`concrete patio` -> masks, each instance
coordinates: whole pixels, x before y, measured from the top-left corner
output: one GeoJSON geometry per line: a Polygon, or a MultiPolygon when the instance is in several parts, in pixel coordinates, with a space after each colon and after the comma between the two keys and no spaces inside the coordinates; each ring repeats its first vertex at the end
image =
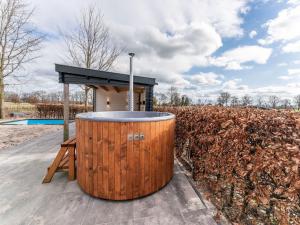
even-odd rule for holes
{"type": "Polygon", "coordinates": [[[62,132],[52,132],[39,137],[32,141],[28,141],[13,148],[0,150],[0,224],[3,225],[54,225],[58,224],[71,225],[104,225],[135,224],[140,225],[144,224],[165,225],[170,224],[174,225],[193,224],[217,224],[213,218],[213,209],[199,197],[178,165],[175,168],[175,174],[171,182],[164,188],[158,192],[147,197],[131,201],[119,202],[107,201],[93,198],[83,193],[78,186],[76,181],[68,182],[66,174],[62,173],[56,174],[50,184],[41,184],[42,180],[48,166],[55,156],[62,138],[62,132]]]}

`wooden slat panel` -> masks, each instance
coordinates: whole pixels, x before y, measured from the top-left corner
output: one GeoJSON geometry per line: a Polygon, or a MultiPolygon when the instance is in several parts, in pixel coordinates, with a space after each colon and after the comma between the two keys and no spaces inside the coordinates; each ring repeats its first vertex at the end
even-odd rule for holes
{"type": "MultiPolygon", "coordinates": [[[[139,147],[139,166],[140,164],[139,179],[140,183],[139,184],[139,195],[144,195],[146,194],[145,189],[145,152],[146,148],[145,147],[145,138],[144,140],[140,140],[139,147]]],[[[140,124],[140,128],[139,129],[140,133],[145,134],[145,123],[142,122],[138,124],[140,124]]]]}
{"type": "Polygon", "coordinates": [[[108,164],[109,172],[108,182],[109,196],[107,196],[111,199],[114,198],[114,189],[115,189],[114,185],[115,173],[114,169],[115,165],[114,157],[115,145],[115,138],[114,127],[114,123],[112,122],[111,121],[108,125],[109,129],[108,134],[108,144],[109,160],[108,164]]]}
{"type": "Polygon", "coordinates": [[[78,119],[79,126],[79,130],[78,132],[76,131],[77,135],[78,133],[81,134],[76,136],[78,137],[77,142],[78,142],[77,145],[77,168],[78,180],[80,184],[82,184],[84,183],[83,178],[83,168],[84,170],[83,163],[84,162],[83,153],[84,144],[83,127],[82,120],[80,120],[78,119]]]}
{"type": "Polygon", "coordinates": [[[80,137],[83,136],[79,134],[81,134],[80,129],[80,120],[78,119],[75,120],[76,130],[76,139],[77,141],[76,146],[77,150],[76,152],[77,156],[76,161],[77,159],[76,169],[77,175],[77,179],[78,183],[82,183],[80,181],[80,177],[81,173],[78,173],[78,171],[80,167],[80,163],[81,157],[78,156],[81,151],[78,151],[79,148],[80,150],[81,144],[82,143],[80,137]]]}
{"type": "Polygon", "coordinates": [[[135,198],[152,193],[165,185],[172,176],[173,167],[174,125],[174,121],[140,122],[122,122],[124,123],[76,120],[77,138],[77,162],[78,182],[82,189],[94,196],[109,199],[122,200],[135,198]],[[135,134],[144,133],[144,140],[128,140],[128,134],[135,134]],[[90,179],[91,174],[95,175],[90,179]]]}
{"type": "Polygon", "coordinates": [[[155,149],[155,137],[156,129],[155,122],[150,122],[151,129],[150,140],[150,176],[151,190],[155,190],[156,175],[155,172],[155,154],[156,156],[155,149]]]}
{"type": "Polygon", "coordinates": [[[83,176],[85,181],[86,190],[89,194],[90,192],[89,175],[88,173],[89,169],[89,145],[88,141],[89,135],[88,128],[89,130],[88,123],[89,123],[88,121],[84,121],[84,152],[83,150],[84,158],[84,172],[83,176]]]}
{"type": "Polygon", "coordinates": [[[150,156],[151,146],[150,148],[151,142],[151,127],[150,123],[145,123],[144,128],[144,133],[145,139],[144,143],[145,147],[144,156],[144,169],[145,167],[144,174],[145,174],[144,181],[145,194],[149,193],[151,189],[150,184],[150,160],[151,160],[150,156]]]}
{"type": "Polygon", "coordinates": [[[127,163],[127,143],[128,127],[128,123],[121,123],[121,150],[120,155],[121,165],[121,176],[120,199],[126,199],[126,189],[127,179],[126,181],[127,175],[128,166],[127,163]]]}
{"type": "Polygon", "coordinates": [[[172,174],[171,178],[173,176],[174,164],[174,154],[175,142],[174,144],[175,140],[175,127],[176,123],[175,125],[176,122],[174,118],[171,123],[171,139],[170,137],[171,143],[171,147],[170,151],[172,152],[171,158],[172,156],[171,161],[172,163],[171,168],[172,174]]]}
{"type": "Polygon", "coordinates": [[[71,181],[75,179],[75,146],[72,146],[68,148],[69,157],[68,168],[68,179],[71,181]]]}
{"type": "Polygon", "coordinates": [[[103,175],[102,179],[103,183],[103,196],[104,198],[108,198],[108,181],[109,173],[108,164],[109,160],[108,147],[108,122],[103,122],[103,130],[102,128],[103,136],[103,175]]]}
{"type": "Polygon", "coordinates": [[[93,123],[92,121],[88,121],[88,140],[87,138],[88,144],[87,154],[88,160],[88,179],[89,191],[88,193],[92,194],[93,192],[93,157],[93,123]]]}
{"type": "Polygon", "coordinates": [[[167,180],[169,180],[172,175],[172,170],[171,172],[172,166],[172,157],[173,151],[171,149],[171,121],[173,120],[168,120],[167,127],[167,131],[166,129],[167,134],[165,135],[169,136],[167,138],[167,149],[166,154],[167,152],[166,156],[167,164],[167,180]]]}
{"type": "Polygon", "coordinates": [[[156,181],[156,185],[155,189],[158,190],[161,184],[161,175],[162,171],[161,166],[161,143],[160,145],[161,138],[160,131],[161,133],[160,126],[160,122],[155,122],[156,126],[156,135],[155,139],[156,139],[155,143],[156,157],[155,163],[156,181]]]}
{"type": "MultiPolygon", "coordinates": [[[[133,141],[127,141],[127,164],[126,183],[126,193],[127,199],[131,199],[133,196],[133,184],[134,166],[133,147],[133,141]]],[[[133,123],[131,122],[132,123],[128,123],[128,134],[133,134],[133,123]]]]}
{"type": "Polygon", "coordinates": [[[93,171],[93,195],[97,196],[98,194],[98,153],[99,155],[98,149],[98,145],[97,141],[98,137],[97,137],[98,135],[97,122],[92,122],[92,151],[93,171]]]}
{"type": "Polygon", "coordinates": [[[166,172],[165,167],[166,162],[165,153],[165,139],[166,141],[165,132],[165,127],[166,121],[162,121],[158,122],[160,123],[160,168],[161,172],[160,183],[159,187],[161,188],[165,183],[165,176],[166,172]]]}
{"type": "MultiPolygon", "coordinates": [[[[140,141],[136,140],[134,140],[133,143],[133,149],[134,159],[133,157],[134,163],[133,184],[133,198],[135,198],[139,196],[140,176],[141,165],[140,162],[140,141]]],[[[133,123],[133,134],[139,134],[140,128],[140,123],[135,123],[137,122],[133,123]]]]}
{"type": "Polygon", "coordinates": [[[115,189],[115,197],[116,199],[120,199],[121,193],[121,170],[120,172],[121,164],[120,150],[121,148],[121,124],[119,123],[114,123],[114,129],[115,135],[114,140],[115,138],[115,143],[114,154],[115,152],[114,159],[115,161],[114,165],[115,165],[114,171],[115,175],[115,181],[114,179],[115,185],[114,183],[115,189]]]}
{"type": "Polygon", "coordinates": [[[164,174],[164,180],[163,184],[167,183],[168,177],[169,179],[168,173],[169,175],[169,164],[170,160],[169,159],[169,155],[170,151],[167,149],[171,148],[169,146],[169,140],[170,138],[168,130],[169,130],[169,120],[165,120],[167,121],[164,121],[164,133],[163,137],[164,141],[164,168],[166,172],[164,174]]]}
{"type": "Polygon", "coordinates": [[[97,175],[98,189],[97,188],[98,195],[96,196],[103,196],[104,192],[103,181],[102,179],[103,175],[103,132],[102,128],[104,123],[96,122],[95,123],[97,127],[97,135],[96,133],[97,141],[97,151],[96,149],[97,155],[97,175]]]}

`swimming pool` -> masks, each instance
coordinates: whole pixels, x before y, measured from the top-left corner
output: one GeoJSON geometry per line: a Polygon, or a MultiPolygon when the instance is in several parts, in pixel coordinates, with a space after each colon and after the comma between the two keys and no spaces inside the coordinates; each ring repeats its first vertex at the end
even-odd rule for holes
{"type": "Polygon", "coordinates": [[[64,120],[60,119],[26,119],[22,120],[17,120],[0,123],[3,125],[62,125],[64,124],[64,120]]]}

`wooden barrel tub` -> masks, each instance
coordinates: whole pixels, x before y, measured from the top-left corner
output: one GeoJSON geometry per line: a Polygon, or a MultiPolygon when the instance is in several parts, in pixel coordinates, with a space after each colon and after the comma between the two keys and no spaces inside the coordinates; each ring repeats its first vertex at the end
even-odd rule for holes
{"type": "Polygon", "coordinates": [[[113,200],[127,200],[145,196],[157,191],[166,185],[171,179],[173,175],[174,155],[173,151],[174,147],[174,138],[175,118],[174,114],[157,112],[94,112],[78,114],[76,118],[77,162],[77,177],[78,183],[83,191],[95,197],[113,200]]]}

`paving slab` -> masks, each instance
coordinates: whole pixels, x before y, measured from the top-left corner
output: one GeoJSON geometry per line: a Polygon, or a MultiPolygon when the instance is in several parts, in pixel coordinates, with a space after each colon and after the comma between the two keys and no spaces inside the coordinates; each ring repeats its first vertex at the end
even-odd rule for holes
{"type": "MultiPolygon", "coordinates": [[[[204,204],[195,191],[185,175],[177,164],[175,164],[174,175],[173,179],[163,188],[159,191],[146,197],[130,201],[111,201],[94,198],[82,192],[76,181],[68,182],[66,173],[57,173],[50,184],[41,184],[42,180],[47,168],[55,156],[62,141],[62,131],[46,134],[33,140],[25,142],[9,149],[0,150],[0,225],[7,225],[91,225],[169,225],[216,224],[209,208],[204,204]]],[[[74,134],[74,126],[70,129],[74,134]]]]}

